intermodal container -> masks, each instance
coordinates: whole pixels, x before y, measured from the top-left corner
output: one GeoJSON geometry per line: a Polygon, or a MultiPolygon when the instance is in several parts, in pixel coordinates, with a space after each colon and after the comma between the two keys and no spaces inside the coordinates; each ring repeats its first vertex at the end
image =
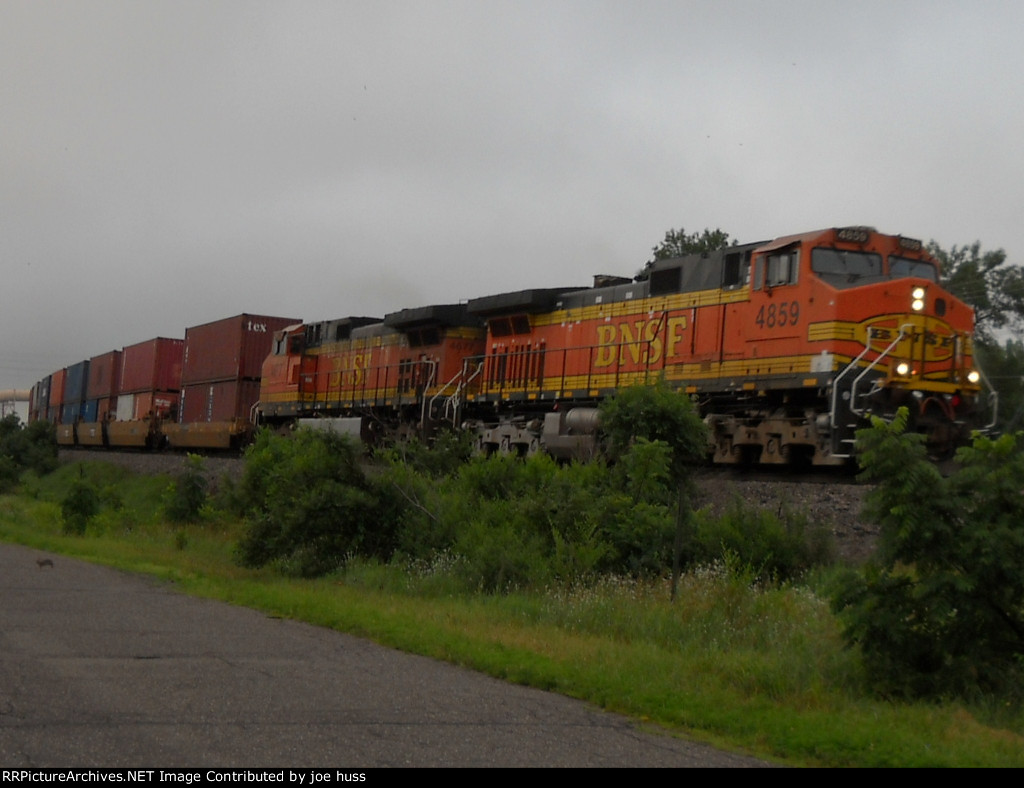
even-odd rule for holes
{"type": "Polygon", "coordinates": [[[155,416],[165,419],[177,420],[177,406],[180,392],[162,392],[146,391],[132,394],[120,394],[117,399],[116,406],[116,419],[122,421],[143,420],[155,416]]]}
{"type": "Polygon", "coordinates": [[[119,381],[121,370],[122,351],[116,350],[101,355],[92,357],[89,362],[89,371],[86,397],[90,399],[110,398],[117,395],[119,388],[119,381]]]}
{"type": "Polygon", "coordinates": [[[182,357],[184,341],[180,339],[172,339],[160,337],[123,348],[119,390],[125,393],[154,392],[177,392],[181,386],[182,357]]]}
{"type": "Polygon", "coordinates": [[[59,410],[60,414],[58,421],[62,424],[67,425],[72,425],[78,421],[82,414],[84,401],[80,400],[76,400],[72,402],[67,402],[62,405],[59,410]]]}
{"type": "Polygon", "coordinates": [[[183,423],[224,422],[236,420],[249,421],[252,409],[259,397],[260,385],[259,380],[228,380],[182,386],[179,421],[183,423]]]}
{"type": "Polygon", "coordinates": [[[99,421],[99,400],[95,399],[91,399],[83,402],[79,411],[80,418],[84,422],[95,422],[99,421]]]}
{"type": "Polygon", "coordinates": [[[104,397],[97,400],[97,420],[102,422],[110,418],[116,417],[118,397],[114,396],[111,397],[104,397]]]}
{"type": "Polygon", "coordinates": [[[68,413],[73,412],[76,418],[80,415],[83,402],[86,398],[89,370],[89,361],[86,360],[66,368],[66,373],[63,402],[64,406],[64,423],[70,423],[67,418],[68,413]],[[69,410],[70,405],[74,410],[69,410]]]}
{"type": "MultiPolygon", "coordinates": [[[[52,409],[63,404],[67,369],[61,369],[51,374],[50,381],[48,404],[49,409],[52,409]]],[[[52,414],[50,419],[53,420],[52,414]]]]}
{"type": "Polygon", "coordinates": [[[33,389],[32,404],[32,420],[40,420],[46,418],[49,405],[49,397],[50,385],[52,376],[47,376],[38,382],[33,389]]]}
{"type": "Polygon", "coordinates": [[[302,321],[298,319],[246,314],[236,316],[186,329],[183,354],[182,387],[192,384],[260,379],[262,363],[271,352],[274,332],[302,321]]]}

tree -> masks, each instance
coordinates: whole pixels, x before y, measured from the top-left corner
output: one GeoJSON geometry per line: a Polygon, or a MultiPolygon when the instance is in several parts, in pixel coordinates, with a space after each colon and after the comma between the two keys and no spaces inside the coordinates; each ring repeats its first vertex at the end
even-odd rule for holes
{"type": "Polygon", "coordinates": [[[664,380],[657,380],[653,384],[631,386],[620,389],[617,395],[604,401],[601,406],[601,429],[606,439],[609,452],[613,458],[619,458],[639,439],[664,442],[670,449],[673,475],[679,476],[685,473],[687,466],[706,455],[709,443],[707,429],[695,407],[686,395],[674,390],[664,380]]]}
{"type": "Polygon", "coordinates": [[[291,438],[261,431],[247,451],[245,468],[240,490],[245,509],[246,529],[236,549],[243,566],[260,567],[272,563],[287,574],[309,577],[323,575],[340,568],[352,555],[385,560],[393,553],[401,503],[388,491],[380,490],[362,469],[360,448],[346,436],[300,428],[291,438]]]}
{"type": "Polygon", "coordinates": [[[53,425],[45,421],[36,421],[26,426],[22,425],[17,414],[9,414],[0,420],[0,492],[8,490],[16,484],[24,471],[29,470],[43,476],[57,468],[58,454],[53,425]]]}
{"type": "Polygon", "coordinates": [[[977,338],[985,345],[997,344],[996,333],[1001,330],[1009,330],[1018,335],[1024,327],[1024,267],[1006,263],[1006,252],[1001,249],[983,252],[979,241],[961,247],[953,246],[948,252],[932,240],[927,249],[940,261],[942,283],[949,291],[972,306],[975,312],[977,338]]]}
{"type": "Polygon", "coordinates": [[[667,447],[670,475],[675,475],[677,482],[676,525],[673,549],[672,596],[674,601],[680,576],[684,554],[692,551],[693,534],[692,481],[686,472],[687,466],[708,452],[708,430],[689,398],[671,389],[662,379],[652,385],[627,387],[601,404],[601,428],[613,457],[621,456],[641,439],[667,447]]]}
{"type": "Polygon", "coordinates": [[[985,373],[987,380],[998,393],[998,429],[1007,432],[1024,429],[1024,342],[1018,339],[1008,339],[1003,347],[994,343],[975,342],[975,355],[981,368],[985,373]]]}
{"type": "Polygon", "coordinates": [[[952,293],[972,306],[975,311],[975,355],[988,380],[999,394],[998,420],[1001,429],[1019,429],[1024,411],[1024,356],[1019,339],[1007,339],[1005,347],[1000,345],[1000,337],[1010,333],[1019,337],[1024,325],[1024,267],[1007,263],[1005,250],[982,251],[980,242],[945,250],[932,240],[927,248],[941,263],[941,283],[952,293]]]}
{"type": "Polygon", "coordinates": [[[870,679],[885,694],[937,697],[953,694],[971,696],[981,692],[1020,701],[1024,660],[1024,476],[1024,434],[1006,434],[996,440],[982,437],[958,452],[958,470],[946,477],[928,459],[923,436],[907,430],[907,409],[901,408],[891,424],[875,418],[871,429],[857,431],[858,448],[865,479],[877,483],[866,499],[866,513],[881,526],[877,562],[846,583],[834,602],[845,624],[845,638],[861,647],[870,679]]]}
{"type": "Polygon", "coordinates": [[[697,253],[704,253],[724,248],[729,246],[729,234],[718,229],[712,230],[706,229],[699,233],[687,234],[682,226],[678,229],[671,229],[666,232],[664,240],[658,245],[652,248],[653,258],[648,265],[655,261],[697,253]]]}

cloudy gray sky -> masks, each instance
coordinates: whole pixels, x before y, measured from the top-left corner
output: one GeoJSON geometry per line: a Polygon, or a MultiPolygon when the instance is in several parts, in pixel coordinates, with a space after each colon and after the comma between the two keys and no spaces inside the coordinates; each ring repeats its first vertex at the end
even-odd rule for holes
{"type": "Polygon", "coordinates": [[[183,337],[186,327],[246,312],[314,320],[385,312],[533,287],[589,284],[594,273],[634,274],[669,228],[721,228],[741,243],[842,224],[865,224],[950,246],[978,241],[1024,263],[1019,220],[1024,189],[1024,3],[1013,0],[432,0],[0,0],[0,388],[27,388],[56,368],[157,336],[183,337]]]}

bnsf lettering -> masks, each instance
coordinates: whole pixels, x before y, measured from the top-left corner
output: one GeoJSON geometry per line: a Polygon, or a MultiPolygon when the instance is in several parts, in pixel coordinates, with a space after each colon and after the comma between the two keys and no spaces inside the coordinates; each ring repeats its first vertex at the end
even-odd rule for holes
{"type": "Polygon", "coordinates": [[[953,337],[948,335],[941,336],[933,333],[926,333],[922,336],[914,335],[913,340],[915,343],[923,340],[924,344],[934,347],[945,348],[951,347],[953,343],[953,337]]]}
{"type": "Polygon", "coordinates": [[[352,353],[339,356],[333,359],[333,370],[329,376],[328,384],[330,388],[339,388],[343,386],[359,386],[365,381],[365,371],[370,367],[372,360],[372,352],[364,353],[352,353]]]}
{"type": "Polygon", "coordinates": [[[637,320],[631,323],[609,324],[600,325],[597,329],[597,349],[594,366],[598,368],[609,367],[616,363],[623,365],[630,361],[638,366],[656,364],[666,356],[671,357],[676,355],[677,346],[682,339],[686,326],[686,317],[675,317],[665,321],[661,319],[637,320]]]}
{"type": "MultiPolygon", "coordinates": [[[[905,338],[913,344],[922,343],[930,347],[945,348],[953,347],[954,342],[954,337],[951,335],[942,335],[929,332],[922,334],[913,334],[905,338]]],[[[878,340],[887,341],[893,340],[898,336],[898,332],[892,329],[875,327],[871,327],[870,332],[870,338],[878,340]]]]}
{"type": "Polygon", "coordinates": [[[800,305],[798,301],[774,303],[762,305],[755,319],[756,324],[762,328],[783,328],[787,326],[794,326],[799,322],[800,310],[800,305]]]}

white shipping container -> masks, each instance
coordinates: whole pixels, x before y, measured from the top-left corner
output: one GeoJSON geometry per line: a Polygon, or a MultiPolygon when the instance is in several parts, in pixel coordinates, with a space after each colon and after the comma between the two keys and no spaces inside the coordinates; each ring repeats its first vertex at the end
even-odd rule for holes
{"type": "Polygon", "coordinates": [[[136,395],[126,394],[122,394],[117,398],[116,418],[120,421],[129,421],[135,418],[134,412],[136,395]]]}

